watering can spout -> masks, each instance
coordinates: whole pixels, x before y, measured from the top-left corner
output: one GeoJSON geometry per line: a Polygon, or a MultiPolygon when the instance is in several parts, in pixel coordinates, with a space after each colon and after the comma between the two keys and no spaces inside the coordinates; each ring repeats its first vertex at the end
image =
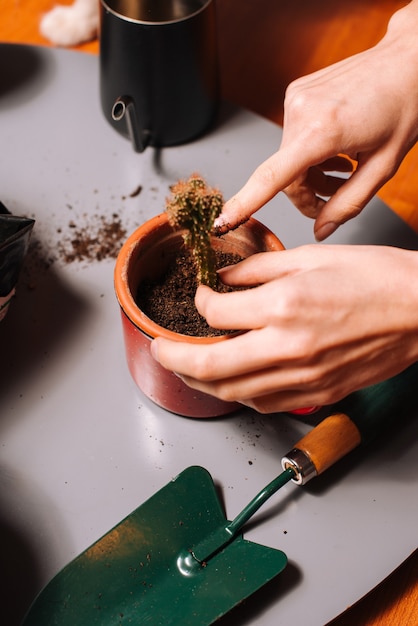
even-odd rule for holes
{"type": "Polygon", "coordinates": [[[138,126],[135,114],[135,107],[134,102],[130,96],[122,96],[117,98],[113,105],[111,114],[113,120],[118,122],[126,117],[126,123],[129,137],[136,152],[143,152],[149,143],[151,134],[149,130],[141,130],[138,126]]]}

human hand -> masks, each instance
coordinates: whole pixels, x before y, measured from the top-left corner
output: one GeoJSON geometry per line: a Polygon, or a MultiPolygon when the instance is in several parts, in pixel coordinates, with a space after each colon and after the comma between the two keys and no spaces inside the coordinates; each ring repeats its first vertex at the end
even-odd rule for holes
{"type": "Polygon", "coordinates": [[[177,373],[191,386],[225,400],[236,401],[262,412],[288,411],[299,407],[332,404],[355,390],[394,375],[418,359],[418,289],[414,283],[418,281],[417,253],[388,247],[362,246],[326,246],[312,245],[281,252],[262,253],[221,271],[222,279],[229,285],[260,286],[224,294],[215,293],[206,287],[199,287],[196,298],[197,308],[213,327],[226,329],[251,330],[222,342],[206,345],[181,343],[159,338],[152,342],[152,353],[164,367],[177,373]]]}
{"type": "Polygon", "coordinates": [[[418,139],[418,39],[415,34],[418,17],[418,2],[413,2],[393,15],[386,35],[375,47],[291,83],[286,91],[282,142],[279,150],[258,167],[241,190],[227,202],[217,224],[218,231],[223,232],[245,220],[281,190],[285,192],[296,206],[307,216],[315,219],[314,231],[317,240],[323,240],[341,224],[358,214],[383,184],[393,176],[404,157],[418,139]],[[336,176],[335,172],[352,173],[347,178],[336,176]],[[348,155],[351,161],[340,155],[348,155]]]}

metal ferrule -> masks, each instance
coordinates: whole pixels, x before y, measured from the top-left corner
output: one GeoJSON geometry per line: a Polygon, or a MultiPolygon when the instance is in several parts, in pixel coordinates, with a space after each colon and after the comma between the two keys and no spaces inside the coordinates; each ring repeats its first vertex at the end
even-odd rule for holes
{"type": "Polygon", "coordinates": [[[317,475],[317,471],[312,461],[308,455],[302,451],[296,448],[295,448],[282,458],[281,463],[284,470],[291,468],[295,473],[295,477],[291,480],[298,485],[304,485],[317,475]]]}

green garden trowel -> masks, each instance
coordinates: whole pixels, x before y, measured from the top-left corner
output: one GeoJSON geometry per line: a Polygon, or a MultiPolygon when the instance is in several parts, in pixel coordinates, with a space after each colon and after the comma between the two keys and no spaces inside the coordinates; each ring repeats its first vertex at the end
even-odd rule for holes
{"type": "Polygon", "coordinates": [[[24,626],[106,626],[124,624],[161,626],[172,625],[185,626],[189,625],[202,626],[211,624],[280,573],[286,567],[287,559],[283,552],[244,539],[240,531],[249,518],[282,486],[291,480],[301,485],[319,474],[360,444],[366,444],[395,420],[399,420],[415,407],[416,384],[418,380],[418,363],[396,377],[353,394],[336,406],[336,412],[310,431],[282,460],[283,472],[255,497],[231,523],[225,517],[212,478],[205,469],[195,466],[186,469],[57,574],[35,600],[24,621],[24,626]]]}

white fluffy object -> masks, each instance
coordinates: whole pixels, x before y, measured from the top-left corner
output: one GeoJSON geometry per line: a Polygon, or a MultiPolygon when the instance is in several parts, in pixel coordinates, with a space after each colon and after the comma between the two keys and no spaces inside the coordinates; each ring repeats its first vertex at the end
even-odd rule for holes
{"type": "Polygon", "coordinates": [[[74,0],[73,4],[68,6],[56,6],[50,11],[42,16],[40,23],[40,33],[53,44],[62,47],[69,47],[93,40],[97,37],[98,32],[99,12],[98,0],[74,0]]]}

